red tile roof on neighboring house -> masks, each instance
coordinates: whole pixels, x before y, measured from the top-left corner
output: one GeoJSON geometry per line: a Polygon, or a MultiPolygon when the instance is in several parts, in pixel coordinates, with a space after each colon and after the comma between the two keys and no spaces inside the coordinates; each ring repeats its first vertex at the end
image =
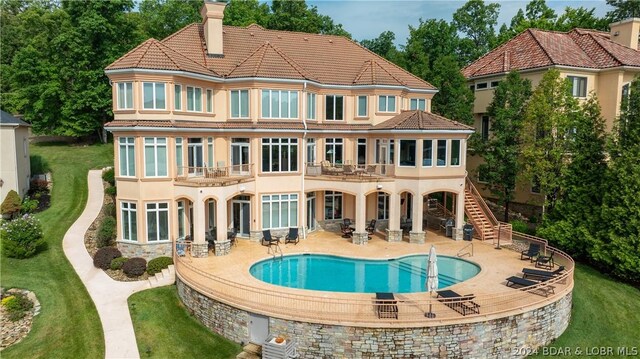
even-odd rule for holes
{"type": "Polygon", "coordinates": [[[106,70],[141,68],[163,70],[181,70],[228,78],[249,77],[258,77],[301,80],[305,79],[327,85],[382,85],[403,86],[414,89],[435,90],[432,85],[368,50],[351,40],[339,36],[268,30],[256,25],[245,27],[223,26],[223,56],[207,56],[202,24],[191,24],[170,36],[160,42],[152,39],[147,41],[108,66],[106,70]]]}
{"type": "Polygon", "coordinates": [[[622,45],[609,40],[609,34],[593,30],[575,29],[568,32],[556,32],[529,28],[504,44],[486,54],[461,70],[466,79],[508,72],[514,70],[521,70],[548,67],[558,65],[586,68],[602,69],[623,66],[640,67],[640,51],[622,45]]]}
{"type": "Polygon", "coordinates": [[[398,115],[373,127],[373,130],[458,130],[474,130],[474,128],[438,115],[419,110],[413,110],[409,111],[403,111],[398,115]]]}

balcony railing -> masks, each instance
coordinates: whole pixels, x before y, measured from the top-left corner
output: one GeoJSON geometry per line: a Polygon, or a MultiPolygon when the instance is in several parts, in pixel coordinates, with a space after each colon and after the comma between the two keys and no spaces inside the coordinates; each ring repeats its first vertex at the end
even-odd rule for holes
{"type": "Polygon", "coordinates": [[[339,178],[340,180],[345,179],[361,179],[365,180],[369,178],[394,177],[395,173],[395,164],[348,164],[350,163],[343,164],[331,163],[327,161],[323,161],[319,163],[306,163],[306,170],[305,175],[310,177],[325,176],[339,178]]]}
{"type": "Polygon", "coordinates": [[[237,183],[245,181],[254,177],[254,164],[240,164],[242,165],[237,165],[218,167],[209,167],[205,166],[191,167],[187,166],[178,168],[178,173],[180,173],[175,179],[176,181],[188,184],[208,186],[223,186],[237,183]]]}

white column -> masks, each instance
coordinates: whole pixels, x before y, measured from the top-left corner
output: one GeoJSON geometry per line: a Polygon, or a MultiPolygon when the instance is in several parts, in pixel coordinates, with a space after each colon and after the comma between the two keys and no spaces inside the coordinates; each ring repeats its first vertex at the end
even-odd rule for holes
{"type": "Polygon", "coordinates": [[[465,201],[464,190],[457,194],[456,209],[456,232],[455,240],[462,239],[462,228],[464,224],[464,207],[465,201]]]}
{"type": "Polygon", "coordinates": [[[366,195],[361,193],[356,194],[355,213],[355,226],[356,224],[355,233],[362,233],[366,232],[365,227],[366,229],[366,195]]]}
{"type": "Polygon", "coordinates": [[[422,229],[423,215],[423,196],[419,194],[412,196],[413,200],[412,211],[412,232],[422,232],[423,228],[422,229]]]}
{"type": "Polygon", "coordinates": [[[228,224],[227,219],[227,201],[223,199],[218,199],[216,202],[216,238],[218,241],[227,239],[227,228],[228,224]]]}
{"type": "Polygon", "coordinates": [[[389,224],[389,230],[400,230],[400,203],[399,194],[395,193],[391,193],[390,195],[389,224]]]}

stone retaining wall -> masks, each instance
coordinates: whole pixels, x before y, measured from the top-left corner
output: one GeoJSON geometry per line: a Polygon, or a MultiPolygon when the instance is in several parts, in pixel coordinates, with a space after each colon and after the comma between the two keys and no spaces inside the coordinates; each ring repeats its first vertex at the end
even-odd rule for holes
{"type": "MultiPolygon", "coordinates": [[[[282,335],[296,341],[301,358],[392,358],[441,357],[451,358],[468,357],[485,358],[520,357],[531,351],[517,349],[532,349],[548,344],[563,333],[569,322],[571,310],[572,294],[570,293],[550,304],[526,313],[473,323],[416,328],[372,328],[317,324],[273,318],[269,318],[270,333],[274,335],[282,335]]],[[[186,306],[209,329],[234,341],[245,343],[249,340],[248,324],[249,320],[249,313],[216,301],[192,289],[178,278],[177,283],[179,295],[186,306]]]]}
{"type": "Polygon", "coordinates": [[[132,258],[135,257],[140,257],[144,258],[148,261],[156,257],[165,256],[172,257],[172,242],[154,243],[146,243],[142,244],[133,242],[123,241],[117,241],[117,247],[124,257],[132,258]]]}

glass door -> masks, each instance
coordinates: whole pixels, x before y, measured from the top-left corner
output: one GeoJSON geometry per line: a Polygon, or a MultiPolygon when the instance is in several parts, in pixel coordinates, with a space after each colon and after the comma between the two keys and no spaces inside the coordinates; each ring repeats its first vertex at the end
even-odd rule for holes
{"type": "Polygon", "coordinates": [[[307,208],[306,206],[307,215],[306,222],[308,230],[311,231],[315,229],[316,227],[316,201],[315,194],[314,192],[310,192],[308,193],[307,194],[307,208]]]}
{"type": "Polygon", "coordinates": [[[238,235],[242,237],[248,237],[250,234],[250,201],[246,200],[234,200],[232,203],[233,225],[238,235]]]}
{"type": "Polygon", "coordinates": [[[231,153],[232,173],[237,174],[245,175],[249,174],[249,139],[233,139],[231,146],[231,153]]]}
{"type": "Polygon", "coordinates": [[[203,175],[203,168],[204,164],[203,159],[203,146],[201,138],[188,138],[188,166],[190,175],[203,175]]]}

